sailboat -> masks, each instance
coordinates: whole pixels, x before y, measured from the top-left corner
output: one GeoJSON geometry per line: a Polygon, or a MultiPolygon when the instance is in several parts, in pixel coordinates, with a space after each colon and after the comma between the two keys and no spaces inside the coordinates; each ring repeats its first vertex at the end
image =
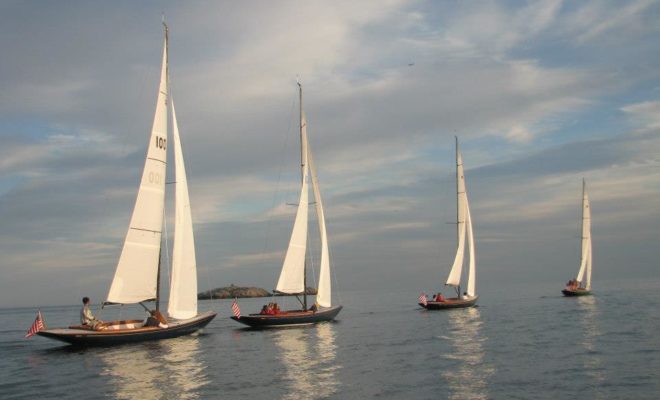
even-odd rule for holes
{"type": "Polygon", "coordinates": [[[193,229],[185,168],[174,104],[170,97],[168,75],[168,28],[164,25],[165,35],[161,74],[155,114],[147,149],[142,177],[129,227],[111,286],[105,304],[139,304],[151,315],[145,320],[137,319],[105,322],[94,327],[79,325],[41,331],[39,335],[73,344],[113,344],[176,337],[194,332],[204,327],[217,315],[213,312],[197,313],[197,279],[193,229]],[[164,222],[165,184],[168,136],[168,105],[171,105],[176,179],[175,202],[175,226],[172,271],[167,312],[169,319],[160,312],[161,232],[164,222]],[[155,307],[152,311],[143,303],[155,301],[155,307]]]}
{"type": "Polygon", "coordinates": [[[586,183],[583,178],[582,213],[581,223],[582,227],[581,244],[581,257],[580,268],[576,279],[570,280],[562,291],[565,296],[576,296],[591,295],[591,289],[592,255],[591,226],[591,215],[590,204],[586,187],[586,183]]]}
{"type": "Polygon", "coordinates": [[[331,296],[331,282],[329,249],[323,207],[316,169],[307,136],[307,126],[302,104],[302,86],[298,81],[300,109],[301,179],[301,189],[296,216],[289,244],[275,292],[284,295],[295,295],[301,303],[302,308],[298,310],[291,310],[270,314],[252,314],[241,316],[231,316],[234,320],[252,327],[265,327],[310,324],[332,320],[341,310],[343,306],[333,306],[331,296]],[[310,182],[313,189],[321,243],[321,256],[318,289],[316,297],[316,303],[308,309],[307,289],[307,240],[308,232],[309,186],[310,182]]]}
{"type": "Polygon", "coordinates": [[[445,285],[454,287],[456,293],[456,297],[443,298],[439,299],[437,297],[429,301],[420,301],[419,305],[430,310],[471,307],[476,304],[478,297],[476,294],[476,273],[475,244],[471,217],[465,183],[462,157],[458,145],[458,140],[456,137],[456,176],[457,210],[457,249],[454,261],[445,285]],[[461,287],[460,285],[466,247],[466,236],[469,249],[469,267],[467,277],[467,290],[461,294],[461,287]]]}

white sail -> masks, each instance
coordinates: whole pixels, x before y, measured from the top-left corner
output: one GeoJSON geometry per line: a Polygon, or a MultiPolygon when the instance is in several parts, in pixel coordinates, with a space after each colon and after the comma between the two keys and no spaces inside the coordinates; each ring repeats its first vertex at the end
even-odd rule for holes
{"type": "Polygon", "coordinates": [[[464,258],[466,226],[466,217],[467,201],[464,178],[462,158],[460,152],[457,151],[456,155],[457,171],[456,175],[457,183],[457,216],[458,246],[454,262],[445,285],[458,286],[460,283],[461,275],[464,258]]]}
{"type": "Polygon", "coordinates": [[[583,181],[582,219],[582,229],[581,256],[580,269],[576,280],[580,283],[582,283],[586,274],[585,288],[590,290],[591,280],[591,270],[592,262],[591,258],[592,254],[591,243],[591,216],[590,205],[585,183],[583,181]]]}
{"type": "Polygon", "coordinates": [[[168,314],[175,319],[188,319],[197,315],[197,281],[195,249],[191,210],[185,166],[173,99],[171,103],[172,111],[172,129],[173,137],[176,185],[175,194],[175,227],[173,247],[173,257],[168,308],[168,314]]]}
{"type": "Polygon", "coordinates": [[[475,248],[475,244],[472,225],[471,215],[466,195],[466,217],[467,233],[469,249],[470,249],[469,256],[470,257],[468,275],[467,286],[467,290],[466,292],[468,296],[472,297],[476,295],[476,267],[475,248]]]}
{"type": "Polygon", "coordinates": [[[160,82],[152,130],[150,135],[143,173],[128,231],[111,286],[107,298],[107,302],[127,304],[156,299],[158,269],[161,246],[161,231],[163,224],[163,217],[165,190],[167,143],[167,99],[168,93],[167,70],[167,37],[164,46],[160,82]]]}
{"type": "Polygon", "coordinates": [[[308,161],[311,173],[312,185],[314,193],[321,243],[321,258],[318,288],[316,299],[317,303],[323,307],[331,307],[331,282],[329,252],[324,213],[320,192],[315,164],[313,158],[311,148],[308,142],[308,161]]]}
{"type": "Polygon", "coordinates": [[[276,291],[290,294],[303,293],[305,289],[305,261],[307,240],[308,222],[308,171],[307,152],[306,125],[303,116],[301,119],[301,157],[302,179],[301,190],[296,217],[289,244],[279,279],[276,287],[276,291]]]}

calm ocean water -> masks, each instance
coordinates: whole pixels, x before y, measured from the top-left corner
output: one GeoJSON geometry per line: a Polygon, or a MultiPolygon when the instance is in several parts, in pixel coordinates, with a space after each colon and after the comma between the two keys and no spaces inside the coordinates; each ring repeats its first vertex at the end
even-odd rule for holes
{"type": "MultiPolygon", "coordinates": [[[[419,399],[563,399],[578,396],[583,399],[660,399],[660,281],[630,282],[619,285],[595,282],[595,297],[563,298],[560,293],[561,285],[512,286],[507,288],[481,288],[479,308],[429,312],[416,307],[418,292],[384,293],[340,293],[338,297],[345,307],[336,322],[307,327],[258,331],[247,330],[229,319],[230,301],[222,300],[201,302],[201,309],[214,309],[221,314],[200,335],[147,343],[105,348],[74,349],[40,337],[22,339],[36,314],[36,308],[0,309],[0,399],[62,398],[177,399],[249,398],[254,399],[357,399],[364,398],[419,399]]],[[[54,327],[76,322],[79,306],[41,308],[47,324],[54,327]]],[[[243,312],[256,311],[265,299],[243,299],[239,301],[243,312]]]]}

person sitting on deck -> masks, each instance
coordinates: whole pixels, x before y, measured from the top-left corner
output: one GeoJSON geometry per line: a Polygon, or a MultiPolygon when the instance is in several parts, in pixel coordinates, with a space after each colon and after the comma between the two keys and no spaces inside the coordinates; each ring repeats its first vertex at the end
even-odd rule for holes
{"type": "Polygon", "coordinates": [[[434,301],[439,302],[443,302],[445,301],[445,297],[440,293],[439,293],[435,296],[434,301]]]}
{"type": "Polygon", "coordinates": [[[263,306],[260,312],[261,315],[265,315],[268,314],[268,307],[267,305],[263,305],[263,306]]]}
{"type": "Polygon", "coordinates": [[[318,303],[314,303],[310,308],[310,311],[317,312],[319,307],[318,303]]]}
{"type": "Polygon", "coordinates": [[[90,303],[90,299],[87,297],[83,297],[82,301],[83,305],[82,310],[81,308],[80,315],[81,325],[89,326],[93,329],[102,328],[102,321],[96,319],[93,315],[89,307],[90,303]]]}
{"type": "Polygon", "coordinates": [[[149,311],[149,315],[142,326],[146,327],[154,327],[167,328],[168,326],[167,319],[157,310],[149,311]]]}
{"type": "Polygon", "coordinates": [[[269,303],[267,307],[267,309],[266,314],[270,315],[274,315],[275,314],[274,307],[273,303],[269,303]]]}
{"type": "Polygon", "coordinates": [[[279,305],[276,303],[274,303],[273,306],[273,314],[278,315],[276,314],[280,314],[281,311],[279,305]]]}

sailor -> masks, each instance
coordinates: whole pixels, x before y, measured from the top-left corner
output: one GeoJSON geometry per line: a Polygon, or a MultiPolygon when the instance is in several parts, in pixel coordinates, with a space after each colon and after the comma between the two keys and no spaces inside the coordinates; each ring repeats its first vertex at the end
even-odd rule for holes
{"type": "Polygon", "coordinates": [[[89,307],[90,303],[90,299],[87,297],[83,297],[82,302],[83,306],[80,312],[80,316],[81,324],[89,326],[94,330],[102,321],[96,319],[93,315],[89,307]]]}

